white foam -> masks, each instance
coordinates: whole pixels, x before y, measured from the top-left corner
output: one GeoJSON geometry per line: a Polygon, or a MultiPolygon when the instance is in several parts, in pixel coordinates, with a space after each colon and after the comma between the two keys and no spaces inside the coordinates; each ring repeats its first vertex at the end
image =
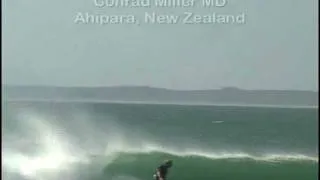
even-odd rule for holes
{"type": "Polygon", "coordinates": [[[19,114],[22,125],[21,129],[28,129],[33,131],[32,136],[28,137],[21,137],[19,138],[32,139],[38,141],[40,150],[38,154],[34,155],[29,155],[20,151],[19,152],[19,148],[12,146],[3,147],[2,151],[3,163],[4,168],[8,171],[18,173],[23,176],[30,177],[37,180],[44,179],[49,179],[48,173],[52,175],[58,172],[69,169],[71,164],[74,163],[85,162],[85,159],[77,154],[70,152],[67,145],[65,143],[67,137],[60,134],[58,134],[62,132],[57,132],[57,128],[50,124],[45,120],[38,115],[27,113],[25,114],[19,114]]]}
{"type": "Polygon", "coordinates": [[[221,152],[205,151],[201,150],[191,149],[182,149],[176,150],[173,148],[169,148],[162,146],[156,145],[152,145],[151,143],[138,148],[123,147],[119,146],[116,148],[114,147],[112,151],[108,151],[108,153],[112,152],[113,153],[165,153],[171,155],[183,157],[193,156],[202,157],[210,159],[250,159],[260,161],[267,161],[271,162],[282,161],[302,161],[300,160],[318,162],[318,157],[314,157],[301,154],[294,154],[296,153],[288,154],[266,154],[259,156],[250,155],[250,154],[242,152],[227,152],[229,151],[221,152]]]}

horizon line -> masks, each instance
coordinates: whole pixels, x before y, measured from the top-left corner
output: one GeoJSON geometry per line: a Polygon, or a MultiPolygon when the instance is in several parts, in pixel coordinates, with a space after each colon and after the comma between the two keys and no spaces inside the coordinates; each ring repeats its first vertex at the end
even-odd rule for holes
{"type": "Polygon", "coordinates": [[[96,85],[86,85],[88,86],[82,85],[72,85],[68,86],[64,85],[28,85],[24,84],[20,85],[14,84],[1,84],[1,86],[14,87],[33,87],[60,88],[138,88],[136,87],[142,88],[161,89],[172,91],[199,91],[218,90],[224,90],[228,89],[237,90],[242,91],[240,90],[247,91],[294,91],[314,92],[318,93],[320,91],[318,90],[305,90],[299,89],[301,90],[295,89],[249,89],[241,88],[233,86],[227,86],[218,88],[214,88],[192,89],[176,89],[161,87],[152,86],[144,85],[116,85],[106,86],[100,85],[102,86],[96,85]]]}

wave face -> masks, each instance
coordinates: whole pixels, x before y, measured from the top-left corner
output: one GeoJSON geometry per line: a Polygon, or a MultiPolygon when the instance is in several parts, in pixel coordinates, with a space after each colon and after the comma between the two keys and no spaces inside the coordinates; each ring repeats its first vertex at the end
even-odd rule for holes
{"type": "Polygon", "coordinates": [[[238,107],[162,105],[83,103],[59,102],[3,102],[2,127],[3,133],[2,140],[2,177],[6,180],[58,180],[62,179],[75,180],[151,180],[155,169],[164,159],[173,159],[174,165],[170,171],[169,180],[210,180],[214,179],[225,180],[259,179],[264,180],[275,179],[284,180],[313,180],[317,178],[318,174],[318,109],[302,109],[238,107]]]}

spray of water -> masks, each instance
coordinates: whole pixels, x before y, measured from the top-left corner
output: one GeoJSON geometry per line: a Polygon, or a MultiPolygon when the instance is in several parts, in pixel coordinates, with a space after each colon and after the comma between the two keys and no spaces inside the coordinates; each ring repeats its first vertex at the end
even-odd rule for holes
{"type": "MultiPolygon", "coordinates": [[[[6,134],[3,139],[2,155],[3,159],[3,169],[6,174],[3,178],[12,179],[10,174],[17,174],[21,177],[37,180],[51,180],[61,179],[61,176],[68,176],[68,179],[74,179],[75,175],[71,172],[75,172],[75,168],[79,168],[79,165],[87,165],[92,163],[92,154],[104,152],[106,147],[106,143],[103,143],[98,137],[104,137],[103,133],[97,131],[97,128],[93,127],[90,123],[84,121],[85,118],[81,118],[77,117],[76,129],[81,130],[81,134],[72,134],[72,129],[69,128],[60,124],[56,121],[55,117],[45,116],[38,113],[33,113],[29,111],[24,111],[16,114],[19,123],[16,124],[15,131],[20,133],[18,134],[6,134]]],[[[110,156],[104,159],[104,164],[112,161],[113,157],[110,156]]]]}

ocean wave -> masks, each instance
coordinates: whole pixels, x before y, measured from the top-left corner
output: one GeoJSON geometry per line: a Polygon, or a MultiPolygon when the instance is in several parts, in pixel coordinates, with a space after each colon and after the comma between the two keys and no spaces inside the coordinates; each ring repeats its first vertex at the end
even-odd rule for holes
{"type": "Polygon", "coordinates": [[[231,179],[237,179],[241,180],[246,179],[260,179],[264,180],[271,179],[289,179],[293,180],[306,179],[315,179],[317,176],[317,168],[318,164],[313,161],[286,161],[288,160],[273,162],[275,161],[263,161],[236,155],[237,156],[231,155],[231,160],[229,155],[225,158],[214,159],[196,155],[198,156],[189,155],[183,156],[157,152],[141,153],[120,153],[114,161],[106,166],[103,172],[103,176],[109,179],[117,179],[120,175],[129,179],[133,177],[142,180],[150,179],[156,168],[164,159],[172,159],[174,164],[169,174],[169,179],[187,180],[198,179],[205,180],[218,179],[222,179],[226,180],[231,179]]]}
{"type": "MultiPolygon", "coordinates": [[[[97,124],[90,120],[92,116],[80,111],[64,119],[59,116],[36,111],[26,108],[13,113],[16,120],[14,127],[9,127],[9,120],[5,118],[4,128],[13,128],[14,130],[7,130],[3,137],[2,158],[3,156],[3,170],[7,173],[14,173],[27,179],[38,180],[55,180],[62,179],[67,174],[69,180],[84,179],[92,179],[93,174],[102,178],[109,177],[113,179],[132,179],[145,180],[151,177],[155,167],[164,159],[171,158],[175,160],[175,174],[173,174],[174,179],[182,179],[186,180],[191,179],[205,179],[201,173],[209,173],[210,179],[220,177],[216,174],[211,173],[210,167],[214,167],[220,176],[225,171],[220,167],[227,168],[242,166],[258,171],[261,168],[265,168],[264,163],[289,164],[292,169],[286,169],[288,166],[281,166],[284,172],[293,170],[299,168],[307,172],[311,165],[313,171],[315,164],[318,163],[318,157],[293,152],[275,153],[271,151],[267,153],[254,154],[242,151],[238,151],[207,149],[201,146],[197,147],[180,146],[178,143],[168,144],[158,141],[151,136],[140,131],[136,131],[117,121],[111,117],[103,117],[108,120],[101,124],[97,124]],[[195,174],[190,178],[180,174],[186,171],[192,171],[194,168],[199,174],[195,174]],[[254,163],[263,163],[258,166],[254,163]],[[31,154],[32,149],[37,149],[31,154]],[[92,174],[88,175],[88,169],[92,174]],[[299,163],[302,163],[301,168],[299,163]]],[[[234,174],[233,176],[228,176],[228,179],[236,179],[234,174]]],[[[272,174],[273,169],[267,172],[272,174]]],[[[241,173],[245,172],[245,170],[236,172],[241,173]]],[[[10,124],[14,120],[10,119],[10,124]]],[[[4,178],[8,180],[11,178],[4,178]]]]}

